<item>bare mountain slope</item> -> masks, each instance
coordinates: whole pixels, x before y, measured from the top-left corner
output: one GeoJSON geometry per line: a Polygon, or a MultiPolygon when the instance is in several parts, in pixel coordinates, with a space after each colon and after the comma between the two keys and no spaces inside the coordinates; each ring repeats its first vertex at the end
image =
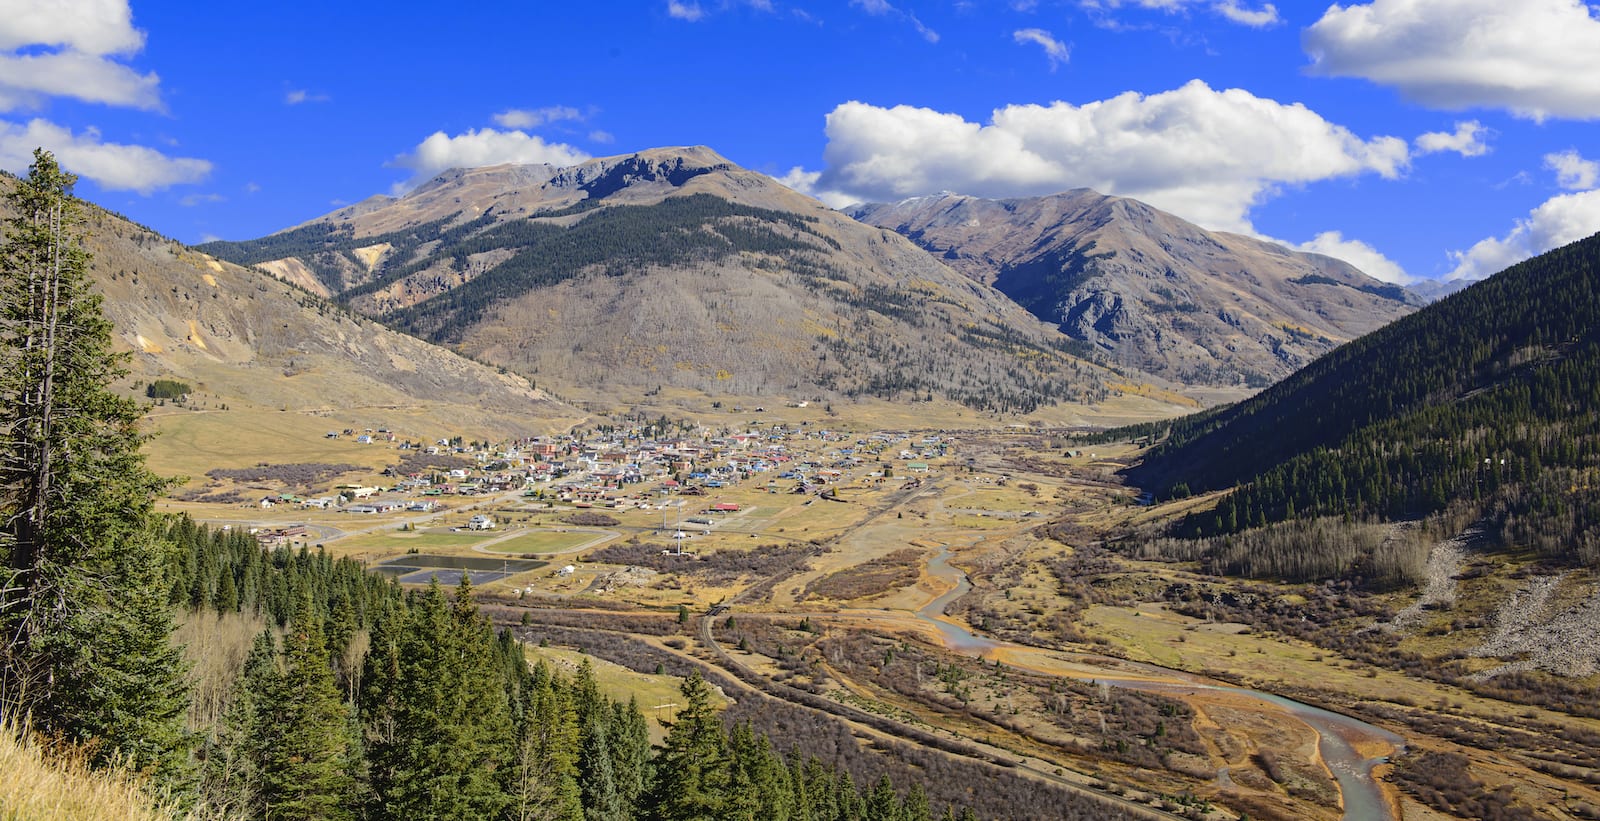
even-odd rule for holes
{"type": "Polygon", "coordinates": [[[1123,364],[1192,384],[1266,386],[1335,346],[1404,316],[1423,303],[1404,289],[1372,279],[1344,262],[1238,235],[1208,231],[1142,203],[1081,189],[1046,197],[994,200],[948,194],[853,208],[852,215],[868,224],[895,230],[975,280],[991,284],[1074,339],[1094,345],[1123,364]]]}
{"type": "Polygon", "coordinates": [[[351,308],[549,383],[625,396],[664,386],[743,396],[873,396],[894,399],[945,397],[977,407],[1020,412],[1060,401],[1095,402],[1125,378],[1080,358],[1088,346],[1077,346],[987,284],[961,275],[893,232],[871,228],[701,147],[661,149],[591,161],[574,167],[502,166],[446,172],[400,199],[369,201],[262,240],[202,246],[220,257],[308,273],[351,308]]]}
{"type": "MultiPolygon", "coordinates": [[[[130,368],[137,379],[175,378],[233,405],[325,413],[333,420],[381,417],[414,424],[413,432],[476,430],[532,433],[562,427],[578,413],[537,389],[525,378],[504,373],[400,333],[255,271],[207,256],[92,205],[86,208],[86,243],[93,256],[91,268],[119,347],[131,352],[130,368]]],[[[8,176],[0,185],[15,184],[8,176]]]]}

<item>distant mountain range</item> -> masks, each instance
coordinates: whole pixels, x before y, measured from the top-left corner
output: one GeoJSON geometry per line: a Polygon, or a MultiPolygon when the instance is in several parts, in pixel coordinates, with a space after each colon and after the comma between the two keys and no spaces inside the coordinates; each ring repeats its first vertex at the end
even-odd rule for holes
{"type": "Polygon", "coordinates": [[[867,226],[702,147],[654,150],[566,167],[512,165],[446,172],[403,197],[372,199],[259,241],[200,245],[205,252],[264,269],[419,336],[552,384],[632,396],[666,386],[718,395],[797,397],[862,396],[904,401],[945,398],[987,410],[1023,412],[1057,402],[1098,403],[1121,384],[1144,381],[1143,374],[1118,374],[1095,362],[1101,355],[1040,321],[988,284],[965,277],[894,233],[867,226]]]}
{"type": "Polygon", "coordinates": [[[1416,310],[1424,301],[1401,287],[1377,281],[1344,262],[1239,235],[1209,231],[1135,200],[1079,189],[1051,196],[1000,200],[945,194],[850,209],[856,219],[901,233],[969,278],[995,287],[1073,340],[1089,344],[1117,363],[1188,384],[1267,386],[1339,345],[1416,310]]]}
{"type": "MultiPolygon", "coordinates": [[[[411,419],[415,432],[474,429],[518,433],[540,432],[568,425],[582,414],[533,386],[526,378],[475,362],[406,335],[266,275],[198,252],[91,204],[85,208],[86,245],[92,254],[91,273],[104,298],[103,309],[114,324],[116,345],[129,353],[132,376],[143,381],[174,378],[235,407],[245,406],[302,411],[327,411],[332,419],[379,418],[399,423],[411,419]]],[[[14,177],[0,178],[0,187],[15,185],[14,177]]]]}
{"type": "Polygon", "coordinates": [[[402,197],[375,197],[266,238],[200,245],[203,252],[252,266],[431,341],[560,387],[622,397],[667,386],[715,395],[950,399],[983,409],[1022,412],[1058,402],[1095,403],[1136,384],[1218,387],[1239,391],[1263,387],[1342,342],[1406,314],[1423,302],[1403,289],[1373,280],[1344,263],[1239,236],[1211,233],[1138,202],[1083,191],[1026,200],[994,201],[948,195],[857,209],[847,216],[701,147],[656,149],[572,166],[510,165],[447,171],[402,197]]]}
{"type": "Polygon", "coordinates": [[[1479,280],[1458,278],[1447,280],[1423,280],[1409,285],[1408,289],[1420,297],[1430,302],[1436,301],[1473,285],[1479,280]]]}

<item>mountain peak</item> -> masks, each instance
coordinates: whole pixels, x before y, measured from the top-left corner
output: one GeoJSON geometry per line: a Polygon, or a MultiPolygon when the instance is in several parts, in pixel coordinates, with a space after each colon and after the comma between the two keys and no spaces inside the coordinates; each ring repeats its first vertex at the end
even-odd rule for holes
{"type": "Polygon", "coordinates": [[[376,196],[295,227],[324,223],[347,224],[357,237],[375,236],[443,220],[459,223],[490,215],[498,219],[525,218],[607,198],[614,204],[649,204],[670,196],[706,193],[760,207],[795,209],[807,207],[814,202],[763,175],[740,167],[709,147],[697,145],[662,147],[592,159],[568,166],[533,163],[511,163],[444,170],[401,197],[376,196]]]}
{"type": "Polygon", "coordinates": [[[1079,188],[1047,196],[996,200],[947,194],[851,209],[850,214],[863,222],[899,232],[975,280],[992,285],[1069,336],[1107,352],[1120,363],[1192,384],[1264,386],[1339,344],[1411,311],[1420,301],[1402,289],[1382,283],[1335,259],[1301,253],[1249,237],[1209,231],[1137,200],[1079,188]]]}
{"type": "Polygon", "coordinates": [[[593,159],[561,170],[550,178],[549,184],[552,188],[581,190],[589,199],[602,198],[631,187],[679,188],[695,177],[718,171],[744,171],[717,153],[703,146],[650,149],[632,154],[593,159]]]}
{"type": "Polygon", "coordinates": [[[661,162],[676,161],[689,167],[737,167],[732,162],[715,150],[705,145],[692,145],[690,146],[669,146],[646,149],[629,155],[619,155],[607,158],[600,158],[588,162],[615,161],[627,158],[636,158],[649,162],[661,162]]]}

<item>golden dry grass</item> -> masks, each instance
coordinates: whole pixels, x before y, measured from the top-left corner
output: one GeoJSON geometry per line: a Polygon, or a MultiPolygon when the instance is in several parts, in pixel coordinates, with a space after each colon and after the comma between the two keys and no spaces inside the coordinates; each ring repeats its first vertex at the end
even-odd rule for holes
{"type": "Polygon", "coordinates": [[[398,461],[398,453],[386,445],[361,445],[348,438],[325,439],[325,432],[345,428],[343,423],[307,414],[248,408],[201,412],[160,407],[150,415],[149,429],[157,435],[145,446],[150,466],[160,473],[197,479],[213,468],[246,468],[262,462],[277,464],[318,462],[359,464],[372,467],[374,476],[388,464],[398,461]]]}
{"type": "Polygon", "coordinates": [[[36,740],[9,724],[0,725],[0,821],[136,821],[170,819],[183,815],[174,804],[156,800],[143,791],[136,780],[122,771],[90,771],[81,754],[47,755],[36,740]]]}

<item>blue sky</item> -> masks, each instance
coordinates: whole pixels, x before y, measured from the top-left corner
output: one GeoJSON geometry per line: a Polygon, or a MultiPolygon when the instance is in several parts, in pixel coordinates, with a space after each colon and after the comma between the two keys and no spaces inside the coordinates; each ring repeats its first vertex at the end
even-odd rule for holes
{"type": "Polygon", "coordinates": [[[23,172],[34,145],[45,145],[83,179],[78,193],[185,242],[259,237],[377,193],[399,193],[444,167],[512,161],[565,163],[667,145],[701,144],[835,204],[953,191],[984,196],[1026,196],[1084,186],[1141,199],[1210,228],[1241,231],[1340,256],[1389,281],[1493,273],[1511,262],[1600,230],[1600,16],[1579,0],[1382,0],[1338,6],[1251,0],[838,0],[662,0],[476,4],[346,3],[198,4],[141,0],[0,0],[0,167],[23,172]]]}

